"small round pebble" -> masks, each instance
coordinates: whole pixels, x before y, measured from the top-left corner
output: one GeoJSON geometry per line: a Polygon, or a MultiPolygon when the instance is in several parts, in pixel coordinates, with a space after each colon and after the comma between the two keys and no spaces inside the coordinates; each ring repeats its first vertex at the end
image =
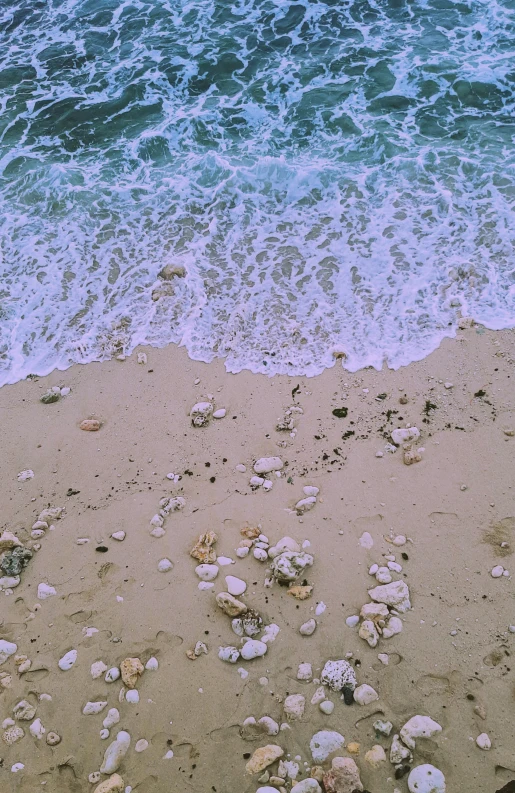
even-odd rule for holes
{"type": "Polygon", "coordinates": [[[158,571],[161,572],[166,572],[172,569],[173,567],[173,563],[168,558],[164,558],[159,561],[158,566],[158,571]]]}
{"type": "Polygon", "coordinates": [[[324,700],[319,704],[319,708],[324,714],[329,715],[333,713],[334,709],[334,703],[329,700],[324,700]]]}
{"type": "Polygon", "coordinates": [[[147,740],[145,739],[142,739],[138,740],[135,746],[135,752],[140,753],[144,751],[148,748],[149,744],[147,740]]]}
{"type": "Polygon", "coordinates": [[[137,704],[139,701],[139,695],[138,690],[134,689],[126,692],[125,697],[126,701],[132,704],[137,704]]]}
{"type": "Polygon", "coordinates": [[[360,620],[359,616],[355,615],[353,615],[346,618],[346,623],[348,627],[354,627],[358,624],[360,620]]]}
{"type": "Polygon", "coordinates": [[[476,739],[476,743],[479,748],[483,750],[488,751],[491,747],[491,741],[487,733],[481,733],[476,739]]]}
{"type": "Polygon", "coordinates": [[[503,575],[504,571],[504,569],[502,565],[496,565],[491,571],[491,576],[494,578],[499,578],[503,575]]]}
{"type": "Polygon", "coordinates": [[[120,671],[117,667],[113,667],[107,671],[104,678],[106,683],[110,683],[116,681],[120,676],[120,671]]]}

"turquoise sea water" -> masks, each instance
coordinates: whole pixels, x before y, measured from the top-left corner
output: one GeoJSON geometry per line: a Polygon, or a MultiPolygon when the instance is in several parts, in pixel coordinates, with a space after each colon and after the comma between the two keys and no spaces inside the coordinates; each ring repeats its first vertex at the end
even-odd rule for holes
{"type": "Polygon", "coordinates": [[[515,325],[515,114],[515,2],[430,0],[271,2],[68,0],[4,0],[0,14],[0,384],[79,361],[98,360],[141,343],[182,343],[197,360],[224,356],[228,369],[315,374],[333,363],[332,349],[345,348],[349,368],[404,364],[430,353],[445,335],[452,335],[460,311],[495,329],[515,325]],[[165,264],[185,266],[187,278],[175,280],[174,294],[151,300],[158,273],[165,264]]]}

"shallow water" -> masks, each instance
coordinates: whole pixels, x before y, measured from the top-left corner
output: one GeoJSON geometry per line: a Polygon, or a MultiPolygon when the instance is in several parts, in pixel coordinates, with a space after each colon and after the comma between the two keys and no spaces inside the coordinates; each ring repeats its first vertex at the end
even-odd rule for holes
{"type": "Polygon", "coordinates": [[[514,228],[515,2],[376,2],[176,2],[100,0],[7,0],[0,12],[0,384],[79,361],[98,360],[141,344],[182,343],[197,360],[225,356],[227,369],[315,374],[333,363],[332,349],[345,349],[349,369],[387,364],[395,368],[426,355],[447,335],[453,335],[459,311],[494,329],[515,325],[514,228]],[[174,281],[174,294],[151,300],[158,273],[165,264],[185,266],[188,276],[174,281]]]}

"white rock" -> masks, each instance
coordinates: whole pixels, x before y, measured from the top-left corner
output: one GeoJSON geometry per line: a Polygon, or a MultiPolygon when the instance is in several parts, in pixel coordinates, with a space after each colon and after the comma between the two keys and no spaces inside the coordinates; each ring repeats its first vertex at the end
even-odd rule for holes
{"type": "Polygon", "coordinates": [[[397,581],[377,587],[369,591],[368,593],[372,600],[396,608],[399,612],[403,613],[409,610],[411,607],[408,585],[403,581],[397,581]]]}
{"type": "Polygon", "coordinates": [[[412,769],[408,778],[408,786],[410,793],[445,793],[446,789],[445,778],[442,772],[431,764],[423,764],[412,769]]]}
{"type": "Polygon", "coordinates": [[[194,426],[202,427],[208,424],[210,416],[213,412],[213,406],[211,402],[198,402],[191,408],[190,415],[191,419],[194,426]]]}
{"type": "Polygon", "coordinates": [[[334,752],[342,748],[345,741],[344,736],[335,731],[322,730],[316,733],[312,738],[310,742],[310,747],[312,758],[315,763],[322,763],[334,752]]]}
{"type": "Polygon", "coordinates": [[[324,714],[329,715],[333,713],[334,709],[334,703],[329,700],[325,700],[320,703],[319,708],[324,714]]]}
{"type": "Polygon", "coordinates": [[[397,446],[417,440],[420,436],[420,431],[415,427],[411,427],[407,428],[399,428],[394,430],[391,434],[392,442],[397,446]]]}
{"type": "Polygon", "coordinates": [[[25,767],[23,763],[19,762],[17,762],[11,766],[11,772],[16,773],[24,769],[25,767]]]}
{"type": "Polygon", "coordinates": [[[492,744],[488,734],[482,732],[476,739],[476,743],[479,748],[486,751],[490,749],[492,744]]]}
{"type": "Polygon", "coordinates": [[[114,532],[111,536],[113,540],[114,539],[118,541],[122,541],[126,538],[126,533],[123,531],[116,531],[118,532],[114,532]]]}
{"type": "Polygon", "coordinates": [[[200,581],[198,585],[198,589],[202,591],[214,589],[214,583],[204,582],[206,581],[200,581]]]}
{"type": "Polygon", "coordinates": [[[389,665],[389,655],[385,653],[379,653],[378,656],[378,660],[384,665],[389,665]]]}
{"type": "Polygon", "coordinates": [[[292,694],[285,698],[283,705],[285,717],[290,721],[299,719],[303,717],[305,706],[305,696],[298,694],[292,694]]]}
{"type": "Polygon", "coordinates": [[[387,620],[385,625],[383,629],[382,635],[384,639],[388,639],[402,632],[403,628],[402,620],[398,617],[394,616],[390,616],[387,620]]]}
{"type": "Polygon", "coordinates": [[[159,665],[157,658],[153,657],[151,657],[147,662],[145,665],[145,669],[151,671],[155,671],[158,669],[159,665]]]}
{"type": "Polygon", "coordinates": [[[116,667],[111,667],[107,672],[105,676],[105,682],[110,683],[115,681],[119,679],[120,675],[120,670],[116,667]]]}
{"type": "Polygon", "coordinates": [[[265,642],[253,639],[246,641],[246,642],[241,650],[241,657],[246,660],[251,660],[255,658],[260,657],[266,654],[268,647],[265,642]]]}
{"type": "Polygon", "coordinates": [[[386,754],[382,746],[375,744],[370,750],[366,752],[365,757],[365,761],[374,768],[381,767],[382,763],[386,761],[386,754]]]}
{"type": "Polygon", "coordinates": [[[311,699],[311,704],[316,705],[322,702],[326,699],[326,695],[324,687],[320,685],[316,690],[314,694],[311,699]]]}
{"type": "Polygon", "coordinates": [[[442,731],[442,727],[437,722],[426,716],[416,715],[407,721],[400,731],[400,736],[405,745],[411,749],[415,749],[415,742],[417,738],[431,738],[438,733],[442,731]]]}
{"type": "Polygon", "coordinates": [[[392,581],[392,577],[388,568],[386,567],[379,567],[375,575],[377,581],[381,584],[388,584],[392,581]]]}
{"type": "Polygon", "coordinates": [[[264,474],[283,469],[283,464],[282,460],[278,457],[269,457],[267,458],[260,458],[255,462],[253,467],[256,474],[264,474]]]}
{"type": "Polygon", "coordinates": [[[138,352],[137,355],[137,363],[141,365],[146,365],[147,363],[147,355],[143,352],[138,352]]]}
{"type": "MultiPolygon", "coordinates": [[[[295,784],[291,789],[291,793],[321,793],[321,788],[319,784],[316,779],[312,778],[307,778],[295,784]]],[[[277,793],[277,788],[274,788],[275,793],[277,793]]]]}
{"type": "Polygon", "coordinates": [[[300,500],[295,504],[295,509],[298,514],[302,514],[310,510],[314,507],[317,502],[317,498],[315,496],[311,496],[300,500]]]}
{"type": "Polygon", "coordinates": [[[243,464],[237,464],[235,468],[236,471],[241,473],[245,473],[246,471],[247,470],[245,465],[243,464]]]}
{"type": "Polygon", "coordinates": [[[253,555],[255,559],[262,562],[267,561],[268,557],[267,552],[263,549],[259,548],[255,548],[253,551],[253,555]]]}
{"type": "Polygon", "coordinates": [[[238,578],[230,575],[225,577],[226,582],[227,586],[227,591],[232,595],[236,597],[242,595],[246,591],[247,585],[243,580],[238,578]]]}
{"type": "Polygon", "coordinates": [[[312,665],[309,663],[301,663],[298,668],[297,675],[297,680],[302,681],[311,681],[312,677],[312,665]]]}
{"type": "Polygon", "coordinates": [[[368,550],[372,548],[374,544],[373,538],[369,532],[365,531],[361,536],[359,541],[360,546],[368,550]]]}
{"type": "Polygon", "coordinates": [[[88,780],[91,784],[95,784],[99,782],[100,782],[101,776],[100,771],[89,773],[88,780]]]}
{"type": "Polygon", "coordinates": [[[298,542],[292,538],[288,536],[284,536],[273,546],[269,548],[268,553],[269,558],[273,559],[284,551],[300,552],[301,548],[298,542]]]}
{"type": "Polygon", "coordinates": [[[157,568],[159,572],[165,572],[170,571],[173,567],[173,565],[172,561],[167,558],[164,558],[159,561],[157,568]]]}
{"type": "Polygon", "coordinates": [[[139,739],[135,745],[135,752],[140,753],[144,751],[148,748],[149,744],[147,740],[145,739],[139,739]]]}
{"type": "Polygon", "coordinates": [[[277,793],[277,788],[269,786],[262,786],[257,789],[256,793],[277,793]]]}
{"type": "Polygon", "coordinates": [[[393,737],[390,752],[390,762],[396,766],[406,760],[411,764],[413,757],[410,749],[405,746],[400,739],[399,735],[395,734],[393,737]]]}
{"type": "Polygon", "coordinates": [[[44,600],[57,594],[55,588],[45,583],[41,583],[38,585],[37,596],[39,600],[44,600]]]}
{"type": "Polygon", "coordinates": [[[163,759],[171,759],[174,757],[174,753],[171,749],[167,751],[163,757],[163,759]]]}
{"type": "Polygon", "coordinates": [[[43,726],[40,719],[38,717],[29,727],[29,731],[32,736],[37,739],[41,740],[46,732],[46,730],[43,726]]]}
{"type": "Polygon", "coordinates": [[[387,566],[390,571],[397,573],[401,573],[403,568],[402,567],[402,566],[394,561],[388,561],[388,562],[387,566]]]}
{"type": "Polygon", "coordinates": [[[0,579],[0,591],[5,591],[7,595],[7,593],[14,588],[19,585],[20,581],[20,576],[5,576],[0,579]]]}
{"type": "Polygon", "coordinates": [[[280,627],[273,623],[265,626],[263,634],[261,638],[261,641],[266,644],[275,641],[280,631],[280,627]]]}
{"type": "Polygon", "coordinates": [[[305,496],[310,497],[317,497],[319,494],[320,490],[318,487],[314,486],[304,486],[303,488],[303,492],[305,496]]]}
{"type": "Polygon", "coordinates": [[[198,565],[195,569],[195,572],[199,578],[203,581],[213,581],[217,577],[219,570],[218,566],[214,564],[208,564],[206,563],[198,565]]]}
{"type": "Polygon", "coordinates": [[[315,619],[310,619],[302,625],[299,630],[300,634],[304,636],[310,636],[316,631],[317,624],[315,619]]]}
{"type": "Polygon", "coordinates": [[[502,565],[496,565],[491,571],[491,576],[494,578],[499,578],[503,575],[504,571],[504,569],[502,565]]]}
{"type": "Polygon", "coordinates": [[[265,479],[263,483],[263,490],[267,492],[271,490],[273,486],[273,482],[271,480],[267,479],[265,479]]]}
{"type": "Polygon", "coordinates": [[[375,563],[369,568],[369,575],[374,576],[375,576],[379,569],[379,565],[375,563]]]}
{"type": "Polygon", "coordinates": [[[406,537],[403,535],[398,535],[392,540],[392,544],[398,547],[405,545],[407,541],[406,537]]]}
{"type": "Polygon", "coordinates": [[[72,668],[75,663],[77,659],[77,654],[78,656],[77,650],[73,649],[68,652],[59,660],[58,665],[62,671],[66,671],[72,668]]]}
{"type": "Polygon", "coordinates": [[[224,647],[219,648],[218,656],[220,660],[231,663],[235,663],[239,660],[240,656],[240,652],[235,647],[229,646],[224,647]]]}
{"type": "Polygon", "coordinates": [[[165,536],[166,532],[162,527],[155,527],[150,531],[150,535],[154,537],[155,538],[160,538],[164,536],[165,536]]]}
{"type": "Polygon", "coordinates": [[[241,667],[237,670],[242,680],[248,678],[249,674],[247,670],[246,670],[242,667],[241,667]]]}
{"type": "Polygon", "coordinates": [[[125,731],[120,731],[117,736],[115,741],[112,742],[105,751],[103,763],[100,768],[100,773],[108,775],[115,773],[119,768],[125,755],[129,748],[131,739],[129,733],[125,731]]]}
{"type": "Polygon", "coordinates": [[[231,565],[235,563],[234,560],[229,557],[223,556],[218,556],[216,561],[218,565],[223,566],[227,566],[231,565]]]}
{"type": "Polygon", "coordinates": [[[226,410],[224,407],[213,412],[213,418],[216,419],[221,419],[225,417],[226,415],[226,410]]]}
{"type": "Polygon", "coordinates": [[[120,716],[119,711],[115,708],[110,708],[106,716],[103,721],[104,728],[109,729],[115,725],[120,722],[120,716]]]}
{"type": "Polygon", "coordinates": [[[17,481],[22,482],[32,479],[34,477],[34,473],[31,469],[27,469],[18,473],[17,477],[17,481]]]}
{"type": "Polygon", "coordinates": [[[379,695],[377,693],[372,687],[367,684],[363,684],[354,689],[354,701],[361,705],[361,706],[365,706],[379,699],[379,695]]]}
{"type": "MultiPolygon", "coordinates": [[[[300,768],[298,763],[294,761],[290,760],[281,760],[279,763],[278,772],[278,776],[287,777],[291,780],[296,780],[299,773],[300,768]]],[[[302,758],[298,755],[296,759],[300,760],[302,758]]]]}
{"type": "Polygon", "coordinates": [[[139,697],[139,692],[135,689],[126,692],[125,696],[125,700],[129,703],[131,704],[135,704],[139,703],[140,695],[139,697]]]}
{"type": "Polygon", "coordinates": [[[253,476],[252,476],[249,481],[250,486],[254,488],[261,487],[264,483],[265,479],[263,477],[253,476]]]}
{"type": "Polygon", "coordinates": [[[360,619],[358,615],[353,615],[346,618],[346,622],[347,626],[352,628],[359,624],[360,619]]]}
{"type": "Polygon", "coordinates": [[[107,701],[88,701],[84,707],[82,711],[84,715],[95,715],[103,711],[107,705],[107,701]]]}
{"type": "Polygon", "coordinates": [[[335,661],[327,661],[322,671],[321,678],[321,683],[328,685],[333,691],[341,691],[345,685],[354,689],[356,685],[356,678],[354,670],[350,664],[345,660],[337,660],[335,661]]]}
{"type": "Polygon", "coordinates": [[[276,580],[280,582],[289,582],[293,581],[297,578],[309,567],[313,565],[313,556],[304,552],[284,551],[272,560],[271,567],[272,572],[276,580]]]}
{"type": "Polygon", "coordinates": [[[316,605],[315,612],[316,616],[321,616],[326,610],[326,604],[322,601],[316,605]]]}
{"type": "Polygon", "coordinates": [[[164,520],[162,516],[158,514],[155,514],[150,521],[150,525],[156,527],[162,527],[164,524],[164,520]]]}
{"type": "Polygon", "coordinates": [[[109,738],[110,734],[110,733],[109,729],[103,728],[105,729],[100,730],[99,735],[101,740],[106,740],[109,738]]]}

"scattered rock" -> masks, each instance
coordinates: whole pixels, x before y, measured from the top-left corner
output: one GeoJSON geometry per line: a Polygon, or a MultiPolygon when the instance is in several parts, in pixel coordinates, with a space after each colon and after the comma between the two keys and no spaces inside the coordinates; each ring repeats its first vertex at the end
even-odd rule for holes
{"type": "Polygon", "coordinates": [[[166,558],[162,558],[158,563],[157,568],[159,572],[167,572],[173,569],[173,563],[170,559],[166,558]]]}
{"type": "Polygon", "coordinates": [[[487,733],[481,733],[476,739],[476,745],[481,749],[486,751],[491,749],[491,741],[487,733]]]}
{"type": "Polygon", "coordinates": [[[384,627],[383,626],[382,635],[384,639],[388,639],[402,632],[403,628],[403,624],[401,619],[397,617],[393,616],[389,616],[384,627]]]}
{"type": "Polygon", "coordinates": [[[316,733],[312,738],[310,742],[310,749],[314,763],[322,763],[334,752],[342,748],[345,741],[344,737],[339,732],[333,731],[323,730],[316,733]]]}
{"type": "Polygon", "coordinates": [[[213,547],[216,544],[218,537],[212,530],[200,536],[195,545],[190,552],[191,556],[203,564],[210,563],[214,563],[216,560],[216,553],[213,547]]]}
{"type": "Polygon", "coordinates": [[[360,626],[359,631],[359,636],[367,642],[369,646],[373,648],[377,646],[379,639],[379,634],[377,628],[375,624],[372,620],[364,620],[360,626]]]}
{"type": "Polygon", "coordinates": [[[256,474],[266,474],[275,471],[281,470],[284,465],[282,461],[279,457],[270,457],[266,458],[261,458],[257,460],[254,464],[253,469],[256,474]]]}
{"type": "Polygon", "coordinates": [[[37,596],[39,600],[44,600],[50,597],[57,595],[55,588],[45,583],[41,583],[38,585],[37,596]]]}
{"type": "Polygon", "coordinates": [[[121,793],[125,790],[125,786],[123,778],[117,774],[113,774],[109,779],[103,781],[95,788],[94,793],[121,793]]]}
{"type": "Polygon", "coordinates": [[[295,505],[295,509],[298,515],[301,515],[310,510],[314,507],[317,502],[317,498],[315,496],[311,496],[302,499],[298,501],[295,505]]]}
{"type": "Polygon", "coordinates": [[[16,720],[31,721],[34,717],[36,713],[36,707],[26,700],[22,700],[16,704],[13,709],[13,716],[16,720]]]}
{"type": "Polygon", "coordinates": [[[100,430],[101,426],[101,421],[94,419],[85,419],[79,424],[79,428],[84,431],[91,432],[95,432],[100,430]]]}
{"type": "Polygon", "coordinates": [[[78,653],[76,649],[72,649],[65,654],[59,661],[58,664],[59,668],[63,671],[67,671],[72,668],[76,661],[78,653]]]}
{"type": "Polygon", "coordinates": [[[420,431],[415,427],[411,427],[407,428],[399,428],[394,430],[391,434],[391,438],[393,442],[396,446],[400,446],[418,439],[420,436],[420,431]]]}
{"type": "Polygon", "coordinates": [[[40,719],[38,718],[29,726],[29,731],[32,736],[38,740],[41,740],[46,732],[46,730],[42,724],[40,719]]]}
{"type": "Polygon", "coordinates": [[[7,746],[11,746],[19,740],[23,738],[25,734],[24,730],[18,726],[8,726],[4,731],[2,735],[2,739],[7,746]]]}
{"type": "Polygon", "coordinates": [[[195,572],[199,578],[203,581],[211,581],[215,580],[218,574],[219,570],[218,566],[214,564],[200,564],[195,568],[195,572]]]}
{"type": "Polygon", "coordinates": [[[393,607],[403,614],[411,608],[408,585],[403,581],[396,581],[388,584],[376,587],[368,592],[372,600],[393,607]]]}
{"type": "Polygon", "coordinates": [[[353,615],[346,618],[346,622],[347,626],[352,628],[359,624],[360,619],[358,615],[353,615]]]}
{"type": "Polygon", "coordinates": [[[251,660],[256,658],[261,657],[266,654],[268,647],[266,643],[258,640],[252,639],[248,639],[241,650],[241,657],[246,660],[251,660]]]}
{"type": "Polygon", "coordinates": [[[304,552],[284,551],[273,559],[271,564],[271,568],[274,578],[279,582],[285,583],[294,581],[297,578],[304,572],[306,568],[313,565],[313,556],[304,552]]]}
{"type": "MultiPolygon", "coordinates": [[[[291,789],[291,793],[322,793],[322,790],[317,780],[312,778],[305,778],[305,779],[295,784],[291,789]]],[[[276,788],[272,788],[272,790],[276,791],[276,788]]]]}
{"type": "Polygon", "coordinates": [[[382,746],[378,745],[374,745],[365,755],[365,761],[374,768],[379,767],[382,763],[386,761],[386,755],[384,750],[382,746]]]}
{"type": "Polygon", "coordinates": [[[19,575],[28,564],[33,555],[32,551],[21,546],[17,546],[6,552],[5,552],[0,562],[0,568],[8,577],[15,577],[19,575]]]}
{"type": "Polygon", "coordinates": [[[60,389],[56,391],[49,389],[39,400],[44,404],[50,404],[59,401],[61,396],[60,389]]]}
{"type": "Polygon", "coordinates": [[[138,352],[137,355],[137,363],[140,365],[146,365],[147,363],[147,355],[143,352],[138,352]]]}
{"type": "Polygon", "coordinates": [[[305,697],[300,694],[293,694],[286,697],[283,704],[284,713],[288,721],[291,721],[301,719],[304,713],[305,705],[305,697]]]}
{"type": "Polygon", "coordinates": [[[125,538],[127,534],[123,531],[119,531],[115,532],[111,535],[112,539],[122,542],[125,538]]]}
{"type": "Polygon", "coordinates": [[[224,407],[213,412],[213,418],[216,419],[221,419],[225,417],[226,415],[226,410],[224,407]]]}
{"type": "Polygon", "coordinates": [[[246,613],[248,609],[246,605],[231,595],[230,593],[222,592],[217,595],[216,598],[217,605],[230,617],[238,617],[246,613]]]}
{"type": "Polygon", "coordinates": [[[373,539],[369,532],[365,531],[361,536],[359,540],[359,545],[365,549],[369,550],[373,547],[374,543],[373,539]]]}
{"type": "Polygon", "coordinates": [[[378,567],[375,576],[377,580],[380,584],[388,584],[392,581],[392,577],[388,568],[389,567],[378,567]]]}
{"type": "Polygon", "coordinates": [[[210,402],[199,402],[193,406],[190,412],[191,423],[195,427],[203,427],[208,425],[211,416],[213,412],[213,404],[210,402]]]}
{"type": "Polygon", "coordinates": [[[374,722],[373,727],[376,732],[388,738],[393,728],[393,724],[389,721],[385,721],[380,719],[374,722]]]}
{"type": "Polygon", "coordinates": [[[325,793],[358,793],[364,790],[361,782],[359,770],[355,762],[352,758],[345,757],[333,757],[331,770],[327,771],[323,777],[323,781],[325,793]]]}
{"type": "Polygon", "coordinates": [[[323,713],[327,715],[331,715],[333,712],[335,707],[333,702],[329,700],[324,700],[319,704],[319,708],[323,713]]]}
{"type": "Polygon", "coordinates": [[[431,764],[423,764],[412,769],[408,778],[408,786],[410,793],[445,793],[446,789],[445,778],[442,772],[431,764]]]}
{"type": "Polygon", "coordinates": [[[400,731],[400,737],[406,746],[411,749],[415,749],[415,740],[420,737],[425,738],[431,738],[438,733],[442,731],[442,727],[437,722],[426,716],[416,715],[407,721],[400,731]]]}
{"type": "Polygon", "coordinates": [[[246,591],[247,585],[243,580],[238,578],[234,576],[226,576],[225,578],[227,587],[227,591],[234,596],[240,596],[246,591]]]}
{"type": "Polygon", "coordinates": [[[262,629],[262,625],[263,621],[260,615],[255,611],[249,608],[243,616],[232,620],[232,628],[236,635],[242,637],[244,636],[253,637],[258,635],[262,629]]]}
{"type": "Polygon", "coordinates": [[[112,774],[117,771],[120,766],[123,759],[129,748],[131,739],[129,733],[122,730],[118,734],[115,740],[108,747],[104,755],[104,759],[99,771],[104,774],[112,774]]]}
{"type": "Polygon", "coordinates": [[[61,741],[61,737],[55,732],[52,731],[47,734],[46,741],[46,743],[51,746],[53,746],[58,745],[61,741]]]}
{"type": "Polygon", "coordinates": [[[299,631],[301,635],[306,636],[311,636],[315,632],[317,625],[316,620],[312,618],[306,622],[300,627],[299,631]]]}
{"type": "Polygon", "coordinates": [[[284,752],[280,746],[271,744],[256,749],[251,758],[246,765],[246,772],[249,774],[255,774],[263,771],[277,760],[283,756],[284,752]]]}
{"type": "Polygon", "coordinates": [[[301,663],[298,668],[297,675],[297,680],[304,681],[311,681],[312,677],[312,667],[310,663],[301,663]]]}
{"type": "Polygon", "coordinates": [[[379,695],[377,693],[372,687],[367,684],[363,684],[354,689],[354,701],[363,706],[365,706],[379,699],[379,695]]]}
{"type": "Polygon", "coordinates": [[[398,734],[394,734],[390,751],[390,762],[395,765],[398,765],[406,761],[411,764],[413,758],[411,751],[402,743],[398,734]]]}
{"type": "Polygon", "coordinates": [[[166,265],[158,272],[158,277],[163,280],[168,281],[172,280],[175,278],[184,278],[186,275],[186,270],[184,266],[178,265],[166,265]]]}
{"type": "Polygon", "coordinates": [[[109,683],[114,682],[120,678],[120,670],[116,667],[112,667],[107,671],[105,676],[104,678],[107,683],[109,683]]]}
{"type": "Polygon", "coordinates": [[[124,683],[129,689],[134,689],[139,678],[143,673],[144,667],[139,658],[126,658],[121,662],[120,667],[121,676],[124,683]]]}
{"type": "Polygon", "coordinates": [[[291,551],[297,553],[301,551],[300,545],[292,537],[286,536],[277,541],[276,545],[270,547],[268,551],[268,556],[270,559],[274,559],[282,553],[286,551],[291,551]]]}
{"type": "Polygon", "coordinates": [[[34,473],[35,472],[30,469],[20,471],[17,476],[17,481],[22,482],[24,482],[34,478],[34,473]]]}
{"type": "Polygon", "coordinates": [[[103,711],[107,705],[107,701],[96,701],[94,702],[88,701],[84,707],[82,711],[84,715],[95,715],[103,711]]]}
{"type": "Polygon", "coordinates": [[[341,691],[345,686],[354,691],[357,684],[356,677],[353,667],[345,660],[338,660],[334,661],[327,661],[322,671],[321,678],[321,682],[329,686],[334,691],[341,691]]]}
{"type": "Polygon", "coordinates": [[[296,599],[302,601],[307,599],[311,596],[313,589],[313,585],[296,585],[288,587],[287,594],[290,595],[296,599]]]}
{"type": "Polygon", "coordinates": [[[232,646],[219,647],[218,656],[220,660],[230,663],[236,663],[240,657],[240,653],[238,649],[232,646]]]}
{"type": "Polygon", "coordinates": [[[120,722],[120,716],[119,711],[115,708],[110,708],[106,716],[103,721],[103,728],[109,729],[115,725],[120,722]]]}
{"type": "Polygon", "coordinates": [[[498,578],[502,577],[504,573],[504,569],[502,565],[496,565],[491,571],[491,576],[494,578],[498,578]]]}

